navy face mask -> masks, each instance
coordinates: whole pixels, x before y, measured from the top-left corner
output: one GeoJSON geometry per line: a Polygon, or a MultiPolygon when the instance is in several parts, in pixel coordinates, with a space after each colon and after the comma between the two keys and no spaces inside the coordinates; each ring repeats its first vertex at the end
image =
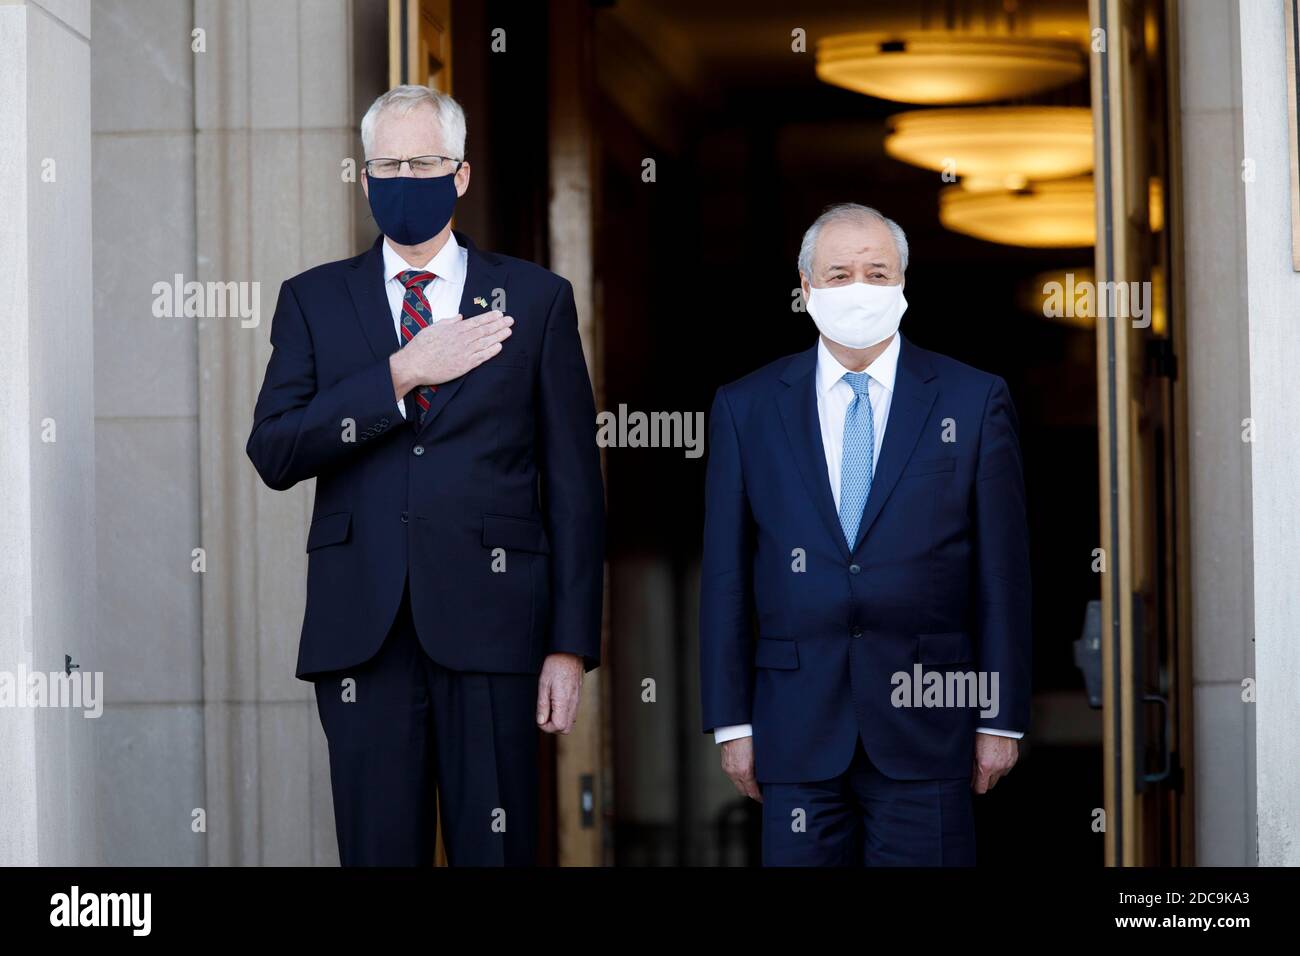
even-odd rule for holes
{"type": "Polygon", "coordinates": [[[368,178],[369,204],[374,218],[381,231],[398,244],[407,246],[418,245],[438,234],[450,222],[457,196],[455,175],[421,178],[400,176],[388,178],[368,178]]]}

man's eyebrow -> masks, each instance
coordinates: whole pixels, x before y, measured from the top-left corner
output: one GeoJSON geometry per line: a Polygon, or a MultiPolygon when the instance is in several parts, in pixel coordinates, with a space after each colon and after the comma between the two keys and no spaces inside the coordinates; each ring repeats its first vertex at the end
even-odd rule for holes
{"type": "MultiPolygon", "coordinates": [[[[890,268],[889,263],[882,261],[876,261],[868,263],[868,265],[873,268],[890,268]]],[[[846,269],[849,267],[839,264],[828,264],[823,271],[833,271],[839,269],[846,269]]]]}

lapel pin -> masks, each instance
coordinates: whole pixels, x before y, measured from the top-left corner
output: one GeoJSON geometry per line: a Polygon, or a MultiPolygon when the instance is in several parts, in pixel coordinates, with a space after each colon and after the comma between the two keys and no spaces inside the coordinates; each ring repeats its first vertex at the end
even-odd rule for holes
{"type": "Polygon", "coordinates": [[[474,304],[475,304],[482,308],[486,309],[487,305],[486,299],[480,296],[473,299],[474,304]]]}

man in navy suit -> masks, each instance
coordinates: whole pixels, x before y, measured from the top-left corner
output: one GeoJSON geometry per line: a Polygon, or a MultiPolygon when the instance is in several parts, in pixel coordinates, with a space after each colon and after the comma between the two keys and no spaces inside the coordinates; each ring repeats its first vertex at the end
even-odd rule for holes
{"type": "Polygon", "coordinates": [[[831,207],[806,231],[799,256],[802,290],[821,337],[812,349],[780,359],[718,391],[711,415],[701,599],[701,667],[704,728],[721,744],[723,768],[740,792],[763,802],[763,860],[766,865],[973,865],[974,836],[971,792],[984,793],[1014,765],[1029,715],[1030,590],[1023,480],[1015,414],[1004,380],[914,345],[900,336],[907,240],[899,225],[867,206],[844,204],[831,207]]]}
{"type": "Polygon", "coordinates": [[[452,98],[424,87],[404,85],[378,98],[362,121],[366,195],[382,235],[361,256],[316,267],[283,283],[271,330],[272,348],[246,452],[267,485],[279,491],[315,477],[315,508],[306,542],[309,579],[296,676],[313,682],[328,746],[339,852],[343,865],[431,865],[439,808],[447,857],[453,865],[532,864],[537,840],[537,732],[568,733],[576,719],[582,675],[599,662],[605,515],[591,386],[579,337],[571,283],[531,263],[482,251],[449,226],[454,204],[470,185],[464,113],[452,98]]]}

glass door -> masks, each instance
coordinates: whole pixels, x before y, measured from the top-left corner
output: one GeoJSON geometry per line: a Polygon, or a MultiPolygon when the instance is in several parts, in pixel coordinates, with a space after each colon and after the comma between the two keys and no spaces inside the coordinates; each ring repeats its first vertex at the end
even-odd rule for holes
{"type": "Polygon", "coordinates": [[[1183,387],[1178,378],[1178,355],[1181,344],[1180,284],[1175,143],[1176,63],[1170,62],[1173,13],[1161,0],[1091,0],[1093,113],[1095,130],[1097,367],[1099,378],[1102,608],[1101,643],[1103,689],[1106,865],[1175,865],[1191,863],[1191,821],[1185,755],[1190,754],[1190,662],[1187,624],[1185,478],[1183,387]]]}

